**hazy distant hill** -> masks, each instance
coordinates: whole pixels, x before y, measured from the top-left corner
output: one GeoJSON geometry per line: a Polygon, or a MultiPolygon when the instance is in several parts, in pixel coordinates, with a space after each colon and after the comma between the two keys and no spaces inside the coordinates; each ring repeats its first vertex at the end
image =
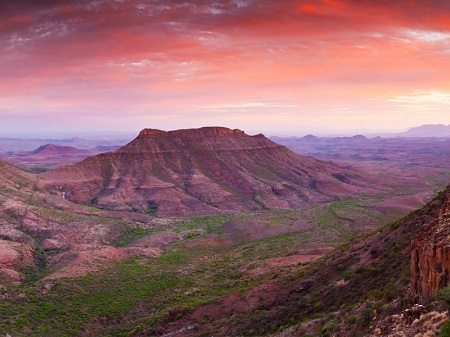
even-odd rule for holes
{"type": "Polygon", "coordinates": [[[398,135],[404,137],[450,137],[450,125],[438,124],[429,124],[415,127],[414,127],[403,133],[398,135]]]}
{"type": "Polygon", "coordinates": [[[93,155],[100,153],[100,151],[81,150],[71,146],[63,146],[52,144],[46,144],[41,146],[33,151],[22,151],[8,152],[4,154],[4,159],[9,162],[27,169],[30,169],[38,171],[44,171],[49,168],[75,163],[93,155]]]}
{"type": "Polygon", "coordinates": [[[28,139],[12,138],[0,137],[0,153],[14,152],[19,151],[32,151],[47,144],[53,144],[61,146],[69,146],[81,149],[95,150],[96,147],[108,147],[108,148],[121,146],[127,143],[132,138],[119,138],[119,137],[107,139],[84,139],[75,137],[62,139],[48,139],[44,138],[40,139],[28,139]]]}

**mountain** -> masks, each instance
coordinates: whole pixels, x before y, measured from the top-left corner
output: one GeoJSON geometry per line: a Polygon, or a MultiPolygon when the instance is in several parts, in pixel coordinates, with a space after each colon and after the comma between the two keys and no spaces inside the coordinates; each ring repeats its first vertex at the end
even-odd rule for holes
{"type": "Polygon", "coordinates": [[[85,150],[81,150],[71,146],[63,146],[52,144],[50,144],[52,143],[41,146],[30,153],[33,155],[48,156],[65,156],[77,154],[78,155],[85,155],[89,156],[91,154],[89,151],[85,150]]]}
{"type": "Polygon", "coordinates": [[[64,191],[69,200],[79,203],[92,204],[105,209],[118,210],[132,210],[149,213],[156,213],[161,216],[176,216],[196,214],[214,214],[245,211],[269,208],[287,208],[348,197],[358,193],[370,193],[369,187],[374,187],[363,177],[351,170],[340,167],[335,164],[297,155],[285,147],[271,141],[261,134],[250,137],[242,131],[219,127],[206,127],[198,129],[177,130],[168,132],[152,129],[143,129],[135,140],[117,150],[88,158],[82,162],[43,173],[40,177],[49,184],[64,186],[64,191]]]}
{"type": "Polygon", "coordinates": [[[398,136],[405,137],[450,137],[450,125],[438,124],[428,124],[423,126],[414,127],[403,133],[398,136]]]}
{"type": "Polygon", "coordinates": [[[22,151],[8,152],[4,154],[4,159],[16,165],[29,169],[37,171],[44,171],[51,168],[78,162],[88,157],[99,153],[99,151],[94,152],[92,151],[78,149],[74,147],[57,145],[50,143],[41,146],[33,151],[22,151]]]}

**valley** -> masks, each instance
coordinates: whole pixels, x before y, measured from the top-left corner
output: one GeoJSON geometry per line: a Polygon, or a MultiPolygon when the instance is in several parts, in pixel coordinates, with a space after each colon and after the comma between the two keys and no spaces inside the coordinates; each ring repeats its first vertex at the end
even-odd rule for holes
{"type": "Polygon", "coordinates": [[[425,204],[450,181],[450,165],[441,153],[441,140],[424,142],[422,151],[415,142],[362,146],[346,139],[345,145],[330,141],[328,148],[305,145],[301,149],[286,141],[286,145],[297,152],[315,156],[326,161],[300,156],[261,135],[249,136],[241,131],[221,127],[168,132],[146,129],[132,142],[119,149],[38,174],[25,172],[0,161],[0,258],[2,287],[0,333],[21,336],[199,336],[277,335],[281,336],[322,335],[327,323],[335,321],[335,336],[363,335],[375,329],[360,320],[365,311],[371,320],[374,308],[389,303],[388,315],[397,312],[406,305],[395,302],[409,284],[409,248],[412,235],[441,211],[447,194],[442,194],[425,209],[411,214],[403,221],[398,220],[425,204]],[[372,158],[382,148],[387,159],[372,158]],[[354,323],[344,317],[356,317],[354,323]]]}
{"type": "Polygon", "coordinates": [[[450,0],[330,0],[0,0],[0,337],[450,337],[450,0]]]}

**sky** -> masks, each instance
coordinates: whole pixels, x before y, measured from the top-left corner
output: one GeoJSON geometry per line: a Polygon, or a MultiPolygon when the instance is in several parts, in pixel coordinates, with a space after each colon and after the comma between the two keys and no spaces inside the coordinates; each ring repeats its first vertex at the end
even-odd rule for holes
{"type": "Polygon", "coordinates": [[[444,0],[162,0],[1,0],[0,5],[0,137],[15,135],[74,134],[81,131],[109,131],[136,132],[144,128],[156,128],[166,130],[207,126],[223,126],[272,135],[294,135],[361,130],[403,130],[423,124],[450,124],[450,1],[444,0]]]}

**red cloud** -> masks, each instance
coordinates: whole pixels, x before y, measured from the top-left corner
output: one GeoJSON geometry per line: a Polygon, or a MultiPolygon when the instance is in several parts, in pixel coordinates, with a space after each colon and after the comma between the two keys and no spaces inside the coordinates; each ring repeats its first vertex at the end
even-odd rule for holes
{"type": "Polygon", "coordinates": [[[312,5],[300,5],[298,8],[300,12],[311,14],[319,14],[318,8],[316,6],[312,5]]]}
{"type": "Polygon", "coordinates": [[[17,16],[9,19],[9,22],[15,24],[28,24],[32,21],[32,17],[30,16],[17,16]]]}
{"type": "Polygon", "coordinates": [[[307,1],[289,0],[264,0],[252,2],[215,1],[154,1],[146,3],[131,0],[122,2],[77,2],[77,6],[56,4],[44,9],[40,7],[24,10],[25,15],[10,13],[13,19],[0,21],[0,90],[6,103],[0,103],[19,111],[30,98],[43,109],[62,101],[68,112],[81,106],[88,112],[96,111],[100,114],[119,109],[190,111],[205,104],[220,105],[229,101],[257,101],[267,97],[322,106],[350,99],[366,100],[367,106],[372,106],[374,92],[384,97],[411,90],[449,90],[447,70],[450,66],[448,55],[448,40],[426,42],[426,34],[438,31],[445,35],[450,29],[446,1],[432,1],[432,5],[400,0],[393,3],[384,1],[328,0],[307,1]]]}

